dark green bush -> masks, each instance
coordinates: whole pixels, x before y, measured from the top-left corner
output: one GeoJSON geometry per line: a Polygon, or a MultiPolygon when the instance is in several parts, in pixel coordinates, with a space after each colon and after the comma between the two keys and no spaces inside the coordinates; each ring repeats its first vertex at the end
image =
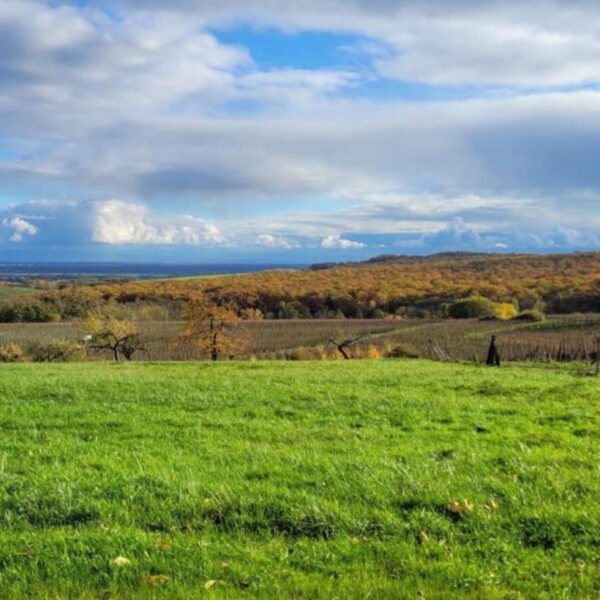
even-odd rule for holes
{"type": "Polygon", "coordinates": [[[389,358],[411,358],[416,359],[421,357],[419,350],[416,347],[409,343],[401,343],[394,346],[385,356],[389,358]]]}
{"type": "Polygon", "coordinates": [[[54,306],[42,302],[34,301],[19,301],[4,306],[0,306],[0,322],[6,323],[29,322],[51,322],[60,320],[60,315],[54,306]]]}
{"type": "Polygon", "coordinates": [[[476,296],[458,300],[449,306],[448,313],[451,318],[460,319],[489,318],[495,316],[496,306],[494,302],[486,298],[476,296]]]}
{"type": "Polygon", "coordinates": [[[528,322],[540,322],[544,321],[546,317],[544,313],[540,311],[534,310],[526,310],[518,314],[513,320],[528,322]]]}

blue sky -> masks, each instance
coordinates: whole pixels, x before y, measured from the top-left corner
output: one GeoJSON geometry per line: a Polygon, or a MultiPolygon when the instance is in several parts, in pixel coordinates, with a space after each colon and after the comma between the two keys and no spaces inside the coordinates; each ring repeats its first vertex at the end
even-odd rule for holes
{"type": "Polygon", "coordinates": [[[144,260],[301,263],[323,260],[355,260],[383,253],[429,253],[448,250],[557,252],[600,249],[600,16],[600,5],[590,0],[460,1],[424,0],[307,0],[291,3],[274,0],[104,0],[70,1],[3,0],[0,4],[0,260],[144,260]]]}

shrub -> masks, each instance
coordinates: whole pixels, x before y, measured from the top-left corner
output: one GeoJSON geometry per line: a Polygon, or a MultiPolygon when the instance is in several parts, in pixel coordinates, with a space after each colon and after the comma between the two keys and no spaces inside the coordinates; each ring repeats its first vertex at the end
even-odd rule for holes
{"type": "Polygon", "coordinates": [[[381,359],[382,357],[382,353],[381,351],[377,346],[373,345],[369,345],[366,350],[365,358],[370,359],[381,359]]]}
{"type": "Polygon", "coordinates": [[[496,304],[494,315],[501,320],[507,320],[512,319],[518,315],[518,311],[514,304],[506,302],[504,303],[496,304]]]}
{"type": "Polygon", "coordinates": [[[81,360],[85,357],[85,348],[80,344],[76,342],[63,340],[57,340],[48,342],[37,342],[30,347],[28,353],[31,358],[34,362],[73,362],[81,360]]]}
{"type": "Polygon", "coordinates": [[[421,357],[420,353],[416,347],[409,343],[401,343],[392,347],[385,355],[389,358],[408,358],[415,359],[421,357]]]}
{"type": "Polygon", "coordinates": [[[386,317],[386,313],[382,310],[378,308],[377,308],[372,311],[371,316],[372,319],[385,319],[386,317]]]}
{"type": "Polygon", "coordinates": [[[5,363],[9,363],[20,362],[25,359],[25,354],[21,348],[21,347],[14,343],[10,343],[10,344],[0,347],[0,362],[5,363]]]}
{"type": "Polygon", "coordinates": [[[53,306],[37,301],[19,301],[0,307],[0,322],[6,323],[29,322],[51,322],[60,320],[60,315],[53,306]]]}
{"type": "Polygon", "coordinates": [[[325,344],[320,344],[314,347],[315,355],[316,360],[326,361],[331,360],[336,360],[338,353],[329,348],[325,344]]]}
{"type": "Polygon", "coordinates": [[[471,297],[458,300],[451,304],[448,311],[450,317],[456,319],[488,318],[495,316],[496,304],[490,300],[483,297],[473,296],[471,297]]]}
{"type": "Polygon", "coordinates": [[[296,348],[290,351],[288,359],[292,361],[304,361],[314,359],[314,356],[308,348],[304,347],[299,347],[301,348],[296,348]]]}
{"type": "Polygon", "coordinates": [[[514,317],[514,320],[517,320],[527,322],[540,322],[544,321],[546,317],[544,313],[540,311],[536,310],[527,310],[523,311],[514,317]]]}

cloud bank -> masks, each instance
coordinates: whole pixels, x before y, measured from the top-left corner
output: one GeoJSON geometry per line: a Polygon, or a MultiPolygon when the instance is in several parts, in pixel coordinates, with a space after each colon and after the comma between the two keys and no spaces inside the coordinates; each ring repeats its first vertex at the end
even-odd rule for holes
{"type": "Polygon", "coordinates": [[[158,247],[181,247],[181,256],[201,259],[209,252],[283,254],[297,259],[318,254],[365,255],[398,248],[422,252],[448,248],[546,251],[597,248],[600,228],[600,70],[600,6],[593,2],[556,0],[461,2],[424,1],[306,0],[292,4],[266,0],[252,2],[99,0],[85,3],[5,0],[0,6],[0,248],[30,248],[31,255],[62,246],[65,254],[84,247],[92,253],[108,248],[147,248],[150,259],[158,247]],[[222,40],[219,32],[252,30],[255,38],[276,45],[275,31],[294,40],[304,54],[319,53],[321,48],[302,45],[305,32],[319,32],[335,58],[310,69],[297,57],[276,66],[262,62],[245,38],[222,40]]]}

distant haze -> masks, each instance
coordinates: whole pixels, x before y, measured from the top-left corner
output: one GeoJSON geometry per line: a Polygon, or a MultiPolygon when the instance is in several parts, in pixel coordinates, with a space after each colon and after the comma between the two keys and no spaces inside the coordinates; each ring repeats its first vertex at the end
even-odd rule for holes
{"type": "Polygon", "coordinates": [[[39,277],[45,279],[56,279],[80,277],[137,277],[142,278],[185,277],[209,275],[247,273],[282,268],[284,265],[268,264],[177,264],[155,263],[90,263],[62,262],[54,263],[32,262],[22,263],[0,263],[0,280],[7,280],[25,277],[39,277]]]}

